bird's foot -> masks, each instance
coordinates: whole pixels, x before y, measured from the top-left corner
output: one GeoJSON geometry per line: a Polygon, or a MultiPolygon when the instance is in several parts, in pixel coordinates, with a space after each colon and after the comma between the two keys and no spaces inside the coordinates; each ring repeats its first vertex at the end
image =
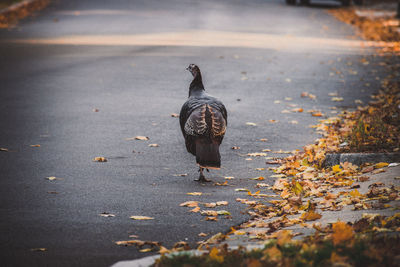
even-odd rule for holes
{"type": "Polygon", "coordinates": [[[204,183],[205,182],[211,182],[211,180],[205,178],[203,174],[203,177],[201,174],[200,176],[197,180],[196,178],[195,181],[204,183]]]}

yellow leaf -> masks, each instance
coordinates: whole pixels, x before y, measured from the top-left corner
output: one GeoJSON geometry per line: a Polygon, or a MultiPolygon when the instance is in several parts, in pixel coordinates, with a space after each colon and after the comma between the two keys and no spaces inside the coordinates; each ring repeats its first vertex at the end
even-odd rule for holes
{"type": "Polygon", "coordinates": [[[198,234],[198,236],[203,237],[207,236],[208,234],[202,232],[198,234]]]}
{"type": "Polygon", "coordinates": [[[345,100],[341,97],[333,97],[332,96],[331,101],[338,102],[345,100]]]}
{"type": "Polygon", "coordinates": [[[250,179],[253,180],[259,180],[257,181],[265,180],[265,178],[261,176],[260,177],[252,178],[250,179]]]}
{"type": "Polygon", "coordinates": [[[148,252],[150,252],[154,249],[150,248],[147,248],[145,249],[138,250],[143,253],[148,252]]]}
{"type": "Polygon", "coordinates": [[[130,218],[134,220],[150,220],[154,219],[153,217],[143,216],[131,216],[130,218]]]}
{"type": "Polygon", "coordinates": [[[47,177],[45,178],[51,181],[58,179],[54,176],[49,176],[51,177],[47,177]]]}
{"type": "Polygon", "coordinates": [[[36,145],[29,145],[32,147],[40,147],[42,145],[38,144],[34,144],[36,145]]]}
{"type": "Polygon", "coordinates": [[[384,162],[380,162],[376,164],[375,165],[376,170],[377,169],[385,167],[389,165],[389,163],[384,162]]]}
{"type": "Polygon", "coordinates": [[[303,192],[303,188],[299,182],[297,181],[293,181],[294,183],[292,187],[292,191],[297,195],[299,195],[303,192]]]}
{"type": "Polygon", "coordinates": [[[362,197],[362,194],[356,189],[353,190],[349,192],[349,193],[351,197],[356,198],[362,197]]]}
{"type": "Polygon", "coordinates": [[[336,165],[332,166],[332,171],[336,173],[341,171],[340,165],[336,165]]]}
{"type": "Polygon", "coordinates": [[[198,196],[202,195],[202,192],[190,192],[185,194],[189,195],[198,196]]]}
{"type": "Polygon", "coordinates": [[[213,247],[209,254],[209,257],[213,260],[217,261],[218,263],[222,263],[224,261],[224,257],[220,255],[219,254],[219,250],[215,247],[213,247]]]}
{"type": "Polygon", "coordinates": [[[172,252],[163,246],[160,246],[159,251],[159,253],[163,255],[164,254],[172,252]]]}
{"type": "Polygon", "coordinates": [[[332,225],[333,232],[332,236],[333,244],[336,245],[342,242],[350,240],[353,238],[354,234],[352,227],[345,223],[346,222],[339,222],[341,221],[337,222],[332,225]]]}
{"type": "Polygon", "coordinates": [[[246,122],[246,125],[253,126],[257,126],[257,124],[252,122],[246,122]]]}

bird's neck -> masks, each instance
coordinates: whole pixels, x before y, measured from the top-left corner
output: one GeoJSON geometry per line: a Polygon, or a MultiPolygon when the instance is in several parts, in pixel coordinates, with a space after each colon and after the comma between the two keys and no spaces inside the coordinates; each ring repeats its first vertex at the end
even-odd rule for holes
{"type": "Polygon", "coordinates": [[[189,90],[189,98],[190,96],[201,95],[205,90],[202,82],[202,78],[200,73],[197,73],[190,85],[189,90]]]}

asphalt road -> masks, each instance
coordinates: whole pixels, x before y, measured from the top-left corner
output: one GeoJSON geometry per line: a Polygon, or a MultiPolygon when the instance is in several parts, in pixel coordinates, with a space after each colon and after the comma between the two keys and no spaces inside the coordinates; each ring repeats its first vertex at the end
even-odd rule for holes
{"type": "MultiPolygon", "coordinates": [[[[335,116],[331,107],[355,107],[354,99],[368,101],[370,94],[380,82],[376,77],[385,69],[379,57],[370,57],[371,51],[361,46],[351,27],[335,20],[326,11],[337,6],[336,2],[322,2],[311,7],[287,7],[282,0],[198,1],[56,0],[38,15],[21,21],[16,28],[0,30],[0,148],[7,148],[10,152],[0,152],[0,249],[2,266],[108,266],[117,261],[147,256],[133,247],[119,247],[113,242],[128,239],[131,234],[141,240],[161,241],[168,248],[178,241],[188,241],[194,248],[201,232],[212,234],[228,231],[230,227],[248,219],[243,206],[234,200],[239,197],[246,198],[246,193],[236,192],[235,188],[248,188],[254,192],[257,181],[249,179],[259,176],[267,177],[264,182],[273,184],[272,172],[255,170],[268,167],[263,156],[246,161],[246,154],[266,149],[277,150],[295,150],[316,139],[318,135],[309,126],[317,123],[319,118],[311,116],[306,110],[317,109],[329,116],[335,116]],[[170,117],[170,113],[178,113],[187,96],[191,75],[184,69],[191,63],[198,64],[202,71],[206,90],[223,101],[227,107],[229,124],[221,150],[223,169],[205,174],[214,181],[223,184],[225,176],[235,176],[226,186],[217,186],[213,183],[202,185],[193,181],[198,175],[194,157],[186,153],[177,118],[170,117]],[[203,216],[178,205],[190,199],[206,202],[228,201],[229,205],[223,208],[232,213],[232,219],[221,217],[218,222],[205,221],[203,216]],[[155,220],[137,221],[129,219],[133,215],[152,216],[155,220]],[[149,141],[124,140],[138,135],[149,136],[149,141]],[[345,101],[332,103],[330,93],[337,93],[345,101]],[[299,97],[303,91],[315,94],[316,100],[299,97]],[[104,163],[92,162],[93,157],[104,156],[109,160],[104,163]],[[110,218],[99,216],[103,211],[117,215],[110,218]],[[305,112],[281,113],[298,107],[305,112]],[[203,196],[189,196],[187,192],[202,192],[203,196]],[[35,248],[47,248],[45,252],[31,250],[35,248]],[[51,181],[45,178],[51,176],[61,178],[51,181]],[[240,146],[241,150],[232,150],[231,146],[240,146]],[[160,147],[148,147],[154,142],[160,147]],[[186,177],[176,176],[186,173],[186,177]]],[[[284,156],[268,152],[268,156],[284,156]]]]}

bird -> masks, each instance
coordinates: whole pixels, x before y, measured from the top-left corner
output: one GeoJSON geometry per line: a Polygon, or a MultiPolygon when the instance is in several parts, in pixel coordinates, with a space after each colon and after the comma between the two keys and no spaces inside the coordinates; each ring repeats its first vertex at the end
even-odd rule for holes
{"type": "Polygon", "coordinates": [[[187,151],[196,157],[196,162],[199,167],[200,177],[194,181],[205,182],[210,182],[210,180],[206,179],[203,173],[204,169],[220,169],[221,165],[221,158],[219,148],[225,134],[227,126],[227,111],[223,103],[216,98],[206,93],[202,80],[202,76],[199,67],[194,64],[190,64],[186,69],[193,75],[193,79],[189,87],[189,95],[187,100],[182,106],[179,117],[180,127],[184,138],[187,151]]]}

